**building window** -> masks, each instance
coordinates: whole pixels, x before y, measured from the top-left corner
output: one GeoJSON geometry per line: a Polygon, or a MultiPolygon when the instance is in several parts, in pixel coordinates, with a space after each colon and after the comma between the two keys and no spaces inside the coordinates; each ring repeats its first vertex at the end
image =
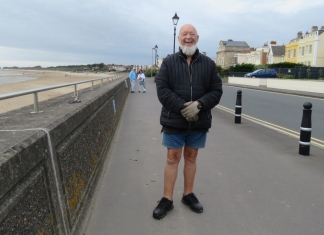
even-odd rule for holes
{"type": "Polygon", "coordinates": [[[306,48],[302,47],[302,50],[301,55],[304,56],[304,49],[306,48]]]}
{"type": "Polygon", "coordinates": [[[290,49],[288,52],[288,58],[290,58],[290,49]]]}
{"type": "Polygon", "coordinates": [[[306,45],[305,55],[309,54],[308,53],[308,45],[306,45]]]}
{"type": "Polygon", "coordinates": [[[296,49],[294,49],[293,56],[294,57],[296,57],[296,49]]]}
{"type": "Polygon", "coordinates": [[[299,57],[301,54],[301,47],[299,47],[299,57]]]}
{"type": "Polygon", "coordinates": [[[309,45],[309,54],[312,54],[312,45],[309,45]]]}

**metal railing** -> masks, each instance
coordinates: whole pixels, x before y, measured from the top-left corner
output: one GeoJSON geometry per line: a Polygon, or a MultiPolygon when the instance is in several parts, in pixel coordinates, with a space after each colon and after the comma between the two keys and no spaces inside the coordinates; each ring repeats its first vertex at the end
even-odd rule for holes
{"type": "Polygon", "coordinates": [[[3,100],[17,97],[30,94],[34,94],[34,111],[30,113],[40,113],[38,105],[38,92],[41,92],[70,86],[74,86],[74,97],[78,96],[77,95],[77,85],[80,84],[87,83],[91,82],[91,90],[93,90],[95,80],[96,81],[101,80],[101,86],[103,86],[103,81],[107,79],[107,84],[110,82],[114,81],[116,79],[122,77],[120,76],[111,76],[113,77],[100,78],[88,80],[84,80],[84,81],[70,83],[57,85],[39,88],[35,89],[25,90],[17,92],[8,93],[2,94],[0,94],[0,100],[3,100]]]}

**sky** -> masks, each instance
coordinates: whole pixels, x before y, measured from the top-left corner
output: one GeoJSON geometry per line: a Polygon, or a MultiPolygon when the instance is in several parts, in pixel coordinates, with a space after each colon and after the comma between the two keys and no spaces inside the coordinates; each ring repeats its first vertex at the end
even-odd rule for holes
{"type": "Polygon", "coordinates": [[[176,12],[180,18],[176,30],[175,50],[178,51],[177,35],[181,26],[187,23],[193,24],[196,28],[200,37],[197,45],[200,51],[205,53],[212,59],[216,58],[216,53],[221,40],[245,41],[250,47],[262,47],[265,42],[276,41],[278,45],[286,44],[297,36],[297,31],[310,32],[312,26],[324,26],[323,14],[324,10],[324,0],[274,0],[270,1],[256,0],[195,0],[159,0],[124,0],[120,1],[104,0],[94,0],[88,1],[78,0],[11,0],[0,2],[0,67],[7,67],[16,66],[20,67],[74,65],[99,63],[129,65],[150,65],[154,62],[155,52],[152,48],[158,46],[156,53],[161,58],[173,53],[174,37],[174,27],[172,19],[176,12]]]}

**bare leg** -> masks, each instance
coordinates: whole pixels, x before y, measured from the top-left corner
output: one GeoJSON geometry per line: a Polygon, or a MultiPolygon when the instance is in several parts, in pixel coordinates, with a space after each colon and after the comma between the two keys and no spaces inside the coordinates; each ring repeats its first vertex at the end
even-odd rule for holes
{"type": "Polygon", "coordinates": [[[167,199],[172,200],[174,187],[176,181],[178,170],[178,165],[180,161],[182,153],[182,148],[180,149],[169,149],[168,147],[167,158],[167,162],[165,167],[164,176],[164,197],[169,198],[167,199]]]}
{"type": "Polygon", "coordinates": [[[194,181],[195,177],[196,169],[196,160],[198,152],[198,149],[187,147],[189,146],[185,146],[184,149],[184,195],[186,195],[193,192],[194,181]]]}

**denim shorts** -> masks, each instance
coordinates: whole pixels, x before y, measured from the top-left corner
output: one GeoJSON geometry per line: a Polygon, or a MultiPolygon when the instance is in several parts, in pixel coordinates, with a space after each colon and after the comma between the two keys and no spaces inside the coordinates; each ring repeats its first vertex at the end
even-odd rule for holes
{"type": "Polygon", "coordinates": [[[189,147],[198,149],[200,148],[204,148],[205,146],[207,133],[205,132],[199,132],[195,131],[197,132],[183,133],[163,133],[163,136],[162,145],[168,148],[173,149],[179,149],[183,147],[184,145],[189,147]]]}

